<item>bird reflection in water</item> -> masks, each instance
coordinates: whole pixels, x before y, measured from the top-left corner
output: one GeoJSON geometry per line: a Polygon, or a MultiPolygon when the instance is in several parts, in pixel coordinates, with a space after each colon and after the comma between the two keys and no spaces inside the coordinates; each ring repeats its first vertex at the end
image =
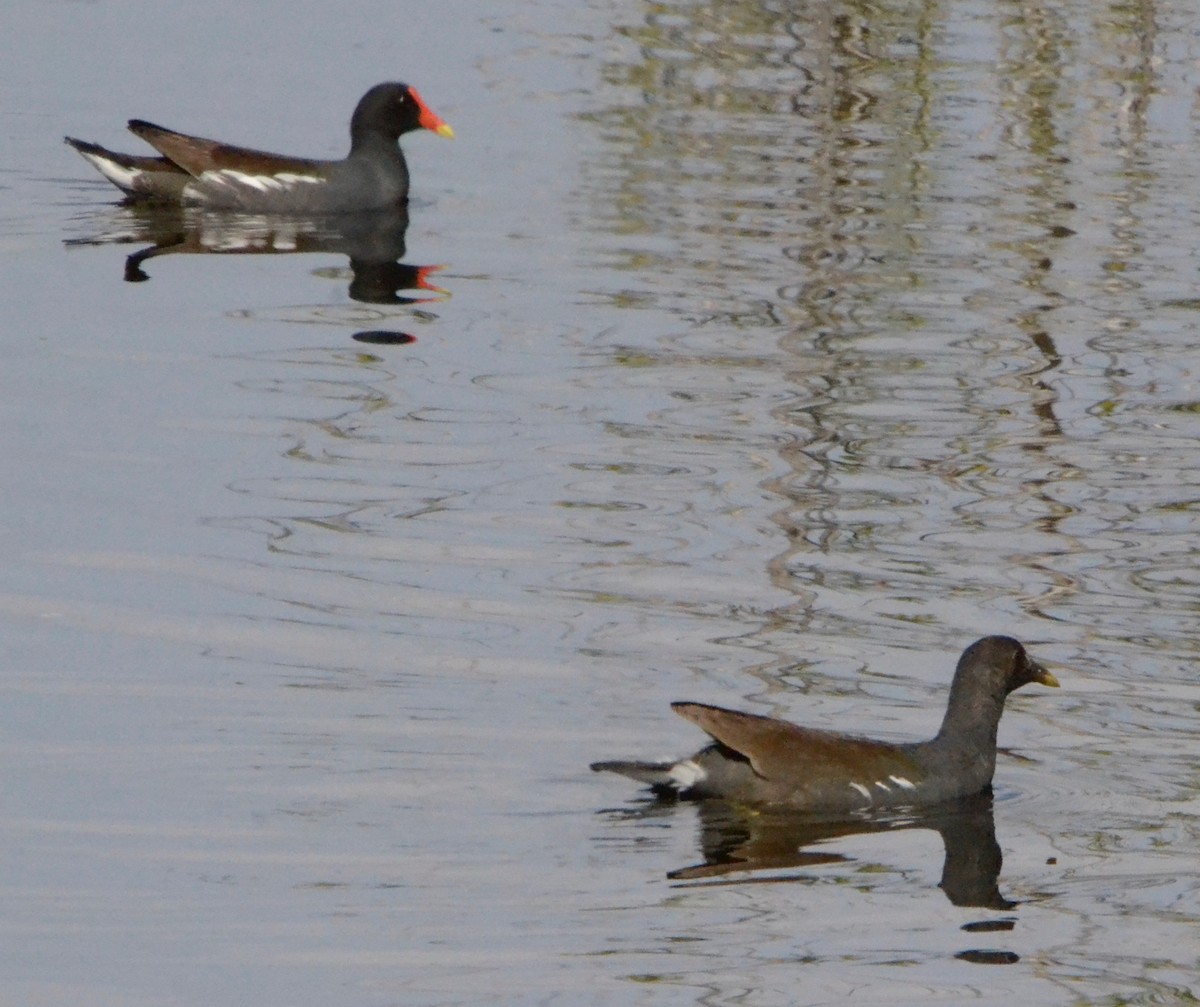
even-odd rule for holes
{"type": "MultiPolygon", "coordinates": [[[[96,235],[65,241],[68,247],[116,244],[147,245],[125,259],[124,279],[128,282],[144,282],[151,278],[144,267],[151,259],[171,255],[275,255],[318,253],[345,255],[349,261],[349,297],[357,302],[380,305],[417,305],[445,300],[450,293],[434,283],[431,276],[443,267],[411,265],[400,262],[406,253],[407,210],[401,209],[310,218],[218,212],[130,203],[117,210],[96,235]]],[[[375,330],[361,333],[360,341],[381,344],[411,343],[415,338],[399,331],[375,330]]]]}
{"type": "MultiPolygon", "coordinates": [[[[673,870],[667,875],[679,888],[811,881],[811,874],[798,872],[833,864],[850,864],[855,859],[826,845],[843,838],[928,828],[940,834],[945,852],[939,887],[955,907],[1009,911],[1019,904],[1003,897],[998,885],[1003,859],[996,835],[991,792],[986,792],[928,808],[856,817],[826,817],[777,808],[751,808],[715,799],[691,801],[661,796],[616,813],[623,819],[647,822],[674,815],[676,805],[688,804],[697,808],[702,863],[673,870]]],[[[1011,952],[974,948],[957,954],[962,960],[985,964],[1008,964],[1020,959],[1011,952]]],[[[1016,919],[1004,917],[963,924],[962,931],[974,934],[1013,930],[1016,919]]]]}

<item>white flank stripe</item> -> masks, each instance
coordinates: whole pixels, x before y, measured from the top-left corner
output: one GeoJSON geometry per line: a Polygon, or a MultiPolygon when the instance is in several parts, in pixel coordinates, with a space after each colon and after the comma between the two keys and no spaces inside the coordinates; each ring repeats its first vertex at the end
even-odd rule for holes
{"type": "Polygon", "coordinates": [[[224,185],[235,185],[248,187],[264,193],[271,191],[285,191],[303,183],[318,184],[324,180],[318,177],[289,173],[282,173],[275,175],[255,175],[225,168],[224,170],[204,172],[198,179],[202,182],[212,182],[224,185]]]}
{"type": "Polygon", "coordinates": [[[281,173],[274,177],[286,186],[290,187],[294,185],[307,183],[310,184],[320,184],[326,180],[318,177],[291,173],[281,173]]]}
{"type": "Polygon", "coordinates": [[[91,153],[80,151],[83,157],[90,163],[106,178],[121,189],[128,190],[134,188],[136,178],[142,174],[140,170],[125,167],[110,159],[91,153]]]}
{"type": "Polygon", "coordinates": [[[903,789],[908,790],[916,789],[916,785],[906,778],[890,774],[889,779],[903,789]]]}
{"type": "Polygon", "coordinates": [[[874,785],[879,788],[886,792],[891,793],[891,787],[881,781],[876,780],[874,785]]]}
{"type": "Polygon", "coordinates": [[[850,782],[849,786],[858,792],[870,802],[874,802],[870,790],[866,787],[856,782],[850,782]]]}

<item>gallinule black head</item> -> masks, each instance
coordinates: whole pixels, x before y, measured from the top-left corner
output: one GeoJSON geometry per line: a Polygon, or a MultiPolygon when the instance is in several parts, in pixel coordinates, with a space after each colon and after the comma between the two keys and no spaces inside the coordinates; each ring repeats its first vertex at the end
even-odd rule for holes
{"type": "Polygon", "coordinates": [[[345,159],[333,161],[289,157],[236,146],[172,131],[135,118],[127,127],[161,153],[161,157],[125,155],[67,136],[65,140],[131,199],[191,204],[212,208],[257,213],[316,214],[354,212],[404,205],[409,191],[409,173],[397,141],[402,134],[422,127],[451,138],[454,130],[429,109],[414,89],[402,83],[379,83],[360,99],[351,119],[351,151],[345,159]]]}
{"type": "Polygon", "coordinates": [[[942,727],[932,740],[914,743],[892,743],[801,727],[782,720],[702,704],[682,702],[672,704],[673,710],[710,734],[714,742],[687,759],[674,762],[605,761],[592,764],[592,770],[618,772],[658,789],[702,798],[711,797],[753,804],[780,805],[804,811],[840,813],[903,806],[925,806],[977,793],[990,786],[995,766],[998,725],[1008,693],[1031,682],[1057,688],[1058,682],[1050,672],[1030,658],[1019,641],[1003,636],[988,636],[967,647],[958,662],[942,727]]]}

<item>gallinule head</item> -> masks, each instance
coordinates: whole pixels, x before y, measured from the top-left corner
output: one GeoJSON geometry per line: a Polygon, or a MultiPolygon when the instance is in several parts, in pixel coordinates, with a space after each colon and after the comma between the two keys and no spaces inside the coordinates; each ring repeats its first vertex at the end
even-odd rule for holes
{"type": "Polygon", "coordinates": [[[1018,640],[1003,636],[988,636],[967,647],[958,662],[942,727],[933,739],[912,743],[893,743],[802,727],[778,719],[696,703],[677,702],[671,708],[706,731],[714,741],[689,758],[673,762],[606,761],[592,764],[592,770],[617,772],[664,792],[676,792],[692,797],[725,799],[741,803],[785,806],[802,811],[841,813],[895,807],[929,805],[978,793],[990,786],[995,767],[998,726],[1008,694],[1031,682],[1057,688],[1057,678],[1030,658],[1018,640]]]}
{"type": "Polygon", "coordinates": [[[388,82],[373,86],[359,101],[351,120],[351,150],[344,160],[317,160],[273,154],[172,131],[141,120],[131,120],[127,127],[161,153],[162,157],[125,155],[67,136],[65,140],[131,199],[190,204],[212,208],[257,213],[315,214],[357,212],[404,205],[409,192],[409,173],[397,141],[402,134],[422,127],[451,138],[453,129],[431,111],[414,89],[403,83],[388,82]]]}

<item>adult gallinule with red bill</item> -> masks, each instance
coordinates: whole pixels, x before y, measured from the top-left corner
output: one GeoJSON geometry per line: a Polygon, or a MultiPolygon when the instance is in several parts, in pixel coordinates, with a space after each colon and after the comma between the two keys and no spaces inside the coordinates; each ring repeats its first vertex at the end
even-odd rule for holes
{"type": "Polygon", "coordinates": [[[161,153],[161,157],[127,155],[66,136],[65,140],[131,199],[178,203],[254,213],[316,214],[355,212],[404,205],[409,192],[409,172],[397,140],[405,133],[423,127],[446,137],[454,136],[452,128],[431,111],[414,89],[403,83],[381,83],[370,89],[359,101],[351,120],[351,149],[346,159],[331,161],[291,157],[254,150],[172,131],[135,118],[127,127],[161,153]]]}
{"type": "Polygon", "coordinates": [[[592,770],[621,773],[661,791],[675,791],[691,797],[724,799],[742,803],[785,806],[804,811],[839,813],[883,808],[930,805],[984,791],[992,781],[996,760],[997,730],[1008,694],[1029,682],[1057,688],[1058,680],[1030,657],[1018,641],[1005,636],[988,636],[967,647],[958,662],[942,727],[932,740],[913,743],[893,743],[802,727],[782,720],[696,703],[673,703],[672,709],[710,734],[714,742],[689,758],[674,762],[605,761],[592,764],[592,770]]]}

